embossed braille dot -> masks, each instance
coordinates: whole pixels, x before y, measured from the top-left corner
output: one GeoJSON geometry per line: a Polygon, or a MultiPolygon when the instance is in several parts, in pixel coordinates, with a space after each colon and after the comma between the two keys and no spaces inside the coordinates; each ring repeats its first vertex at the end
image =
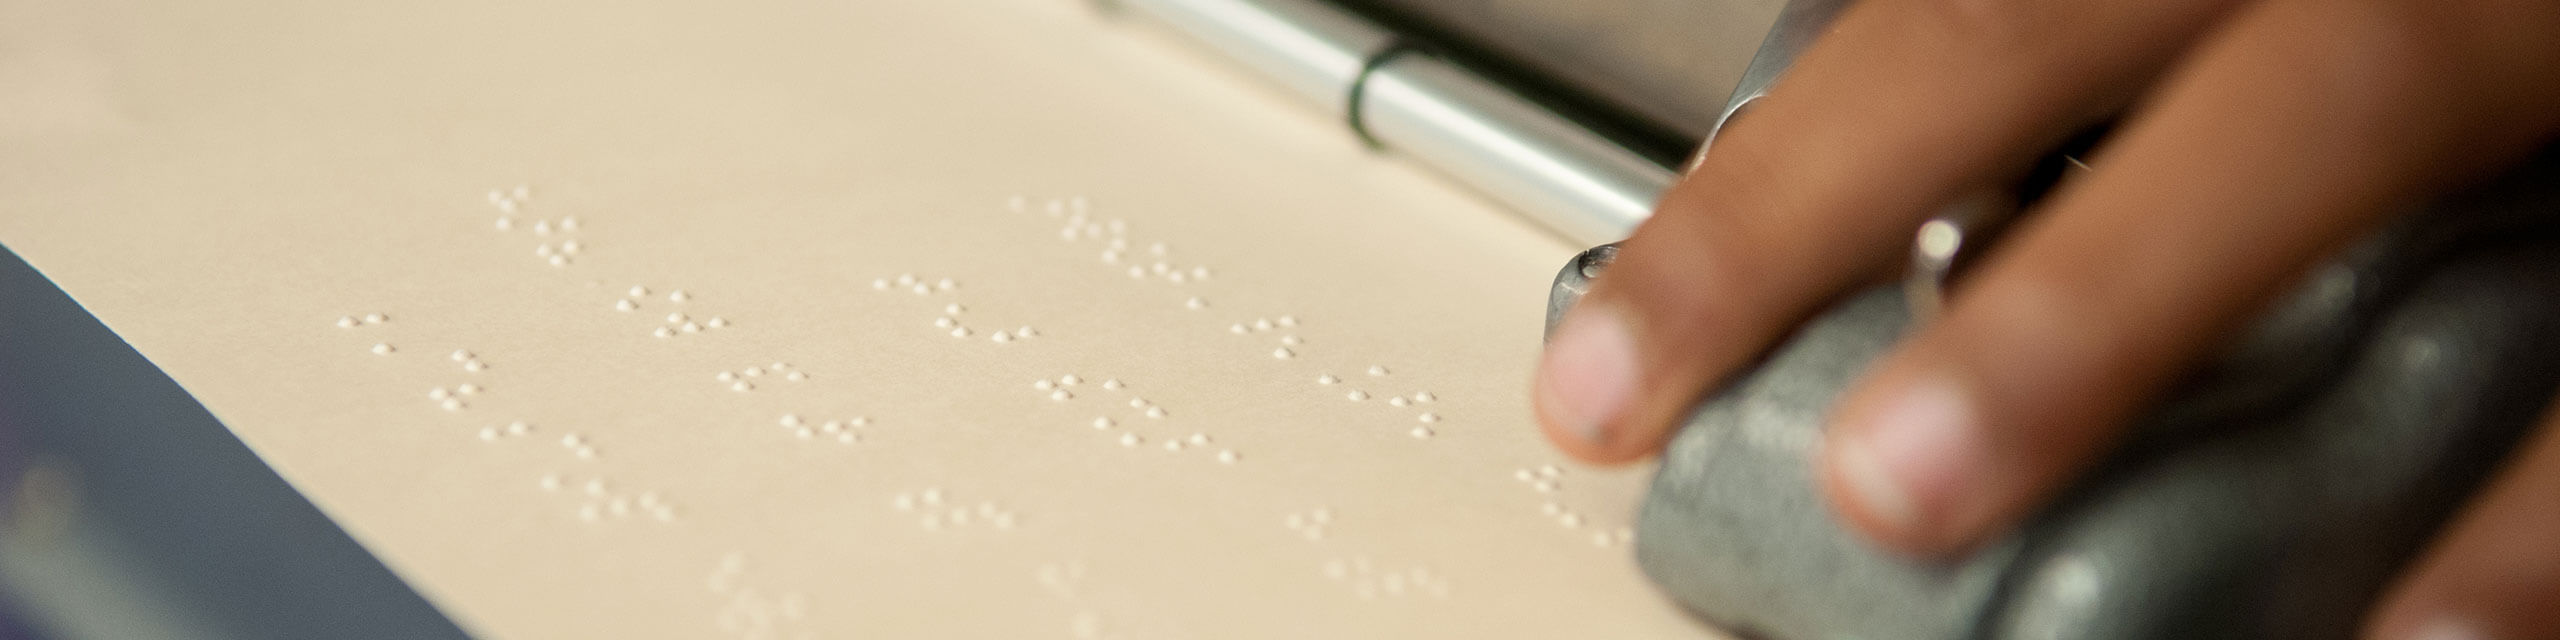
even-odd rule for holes
{"type": "Polygon", "coordinates": [[[597,497],[606,496],[611,486],[604,480],[599,478],[589,480],[582,488],[586,495],[597,497]]]}
{"type": "Polygon", "coordinates": [[[479,372],[484,370],[488,367],[482,361],[475,359],[466,361],[462,364],[462,368],[468,372],[479,372]]]}
{"type": "Polygon", "coordinates": [[[1133,398],[1129,400],[1128,405],[1132,408],[1142,409],[1150,406],[1150,402],[1142,398],[1133,398]]]}
{"type": "Polygon", "coordinates": [[[1196,446],[1209,444],[1212,440],[1209,436],[1203,433],[1195,433],[1188,436],[1187,441],[1191,444],[1196,446]]]}
{"type": "Polygon", "coordinates": [[[546,243],[537,246],[534,251],[535,255],[539,257],[550,257],[555,255],[555,251],[551,244],[546,243]]]}
{"type": "Polygon", "coordinates": [[[1332,385],[1340,382],[1339,378],[1330,374],[1322,374],[1317,377],[1316,382],[1322,385],[1332,385]]]}
{"type": "Polygon", "coordinates": [[[514,436],[522,436],[531,432],[534,427],[522,421],[514,421],[507,424],[504,431],[507,435],[514,436]]]}
{"type": "Polygon", "coordinates": [[[514,220],[510,217],[502,216],[495,219],[493,224],[496,229],[500,231],[510,231],[514,226],[514,220]]]}
{"type": "Polygon", "coordinates": [[[869,418],[865,416],[855,416],[849,420],[849,424],[856,427],[868,426],[871,422],[869,418]]]}
{"type": "Polygon", "coordinates": [[[766,371],[760,367],[749,367],[739,372],[743,375],[749,377],[761,377],[766,371]]]}
{"type": "Polygon", "coordinates": [[[1136,266],[1130,266],[1126,272],[1128,276],[1134,279],[1143,279],[1147,274],[1144,268],[1136,266]]]}
{"type": "Polygon", "coordinates": [[[477,393],[482,389],[475,384],[469,383],[465,383],[456,387],[456,393],[463,395],[473,395],[477,393]]]}
{"type": "Polygon", "coordinates": [[[667,297],[668,301],[674,303],[681,303],[688,302],[692,296],[684,290],[678,289],[670,292],[667,297]]]}
{"type": "Polygon", "coordinates": [[[363,316],[362,321],[366,324],[381,324],[387,322],[388,318],[384,313],[370,313],[363,316]]]}
{"type": "Polygon", "coordinates": [[[1040,335],[1031,326],[1025,325],[1018,327],[1015,331],[1015,335],[1020,338],[1031,338],[1040,335]]]}
{"type": "Polygon", "coordinates": [[[655,329],[651,335],[657,338],[669,338],[675,335],[674,331],[662,326],[655,329]]]}
{"type": "Polygon", "coordinates": [[[957,326],[955,319],[945,316],[936,318],[933,323],[936,328],[947,329],[957,326]]]}
{"type": "Polygon", "coordinates": [[[732,372],[724,371],[715,374],[715,380],[721,382],[733,382],[737,380],[738,376],[732,372]]]}
{"type": "Polygon", "coordinates": [[[725,328],[730,326],[730,322],[721,317],[716,316],[707,321],[705,326],[709,328],[716,329],[725,328]]]}
{"type": "Polygon", "coordinates": [[[648,296],[649,291],[645,286],[639,285],[630,286],[626,291],[626,295],[635,298],[648,296]]]}
{"type": "Polygon", "coordinates": [[[1369,398],[1369,394],[1364,391],[1358,390],[1353,390],[1345,395],[1350,401],[1363,401],[1369,398]]]}
{"type": "Polygon", "coordinates": [[[991,341],[999,343],[1008,343],[1012,341],[1012,337],[1011,332],[999,330],[990,336],[991,341]]]}
{"type": "Polygon", "coordinates": [[[490,427],[484,427],[479,430],[478,435],[479,439],[485,442],[492,442],[498,439],[499,432],[496,428],[490,427]]]}
{"type": "Polygon", "coordinates": [[[1277,359],[1290,359],[1295,357],[1295,352],[1289,348],[1284,347],[1275,349],[1272,353],[1272,356],[1277,359]]]}
{"type": "Polygon", "coordinates": [[[755,387],[749,382],[744,380],[740,380],[733,383],[731,386],[732,391],[743,392],[752,391],[755,387]]]}
{"type": "Polygon", "coordinates": [[[1169,452],[1178,452],[1184,447],[1184,443],[1178,440],[1168,440],[1163,443],[1163,448],[1169,452]]]}
{"type": "Polygon", "coordinates": [[[1187,275],[1180,271],[1173,271],[1165,274],[1168,281],[1175,284],[1183,284],[1187,279],[1187,275]]]}
{"type": "Polygon", "coordinates": [[[427,395],[432,400],[443,400],[449,398],[451,394],[448,390],[442,387],[438,387],[430,390],[427,395]]]}
{"type": "Polygon", "coordinates": [[[1382,365],[1372,365],[1367,370],[1367,374],[1371,376],[1384,376],[1389,375],[1390,371],[1382,365]]]}
{"type": "Polygon", "coordinates": [[[1513,475],[1514,479],[1523,482],[1532,482],[1536,477],[1529,469],[1523,468],[1514,471],[1513,475]]]}
{"type": "Polygon", "coordinates": [[[785,375],[786,380],[794,382],[806,381],[809,377],[803,372],[797,371],[793,371],[785,375]]]}
{"type": "Polygon", "coordinates": [[[1110,428],[1114,425],[1113,421],[1106,417],[1095,417],[1091,423],[1092,428],[1099,430],[1106,430],[1110,428]]]}
{"type": "Polygon", "coordinates": [[[958,284],[954,279],[948,278],[941,278],[935,284],[935,288],[942,291],[951,291],[957,288],[958,284]]]}
{"type": "Polygon", "coordinates": [[[1203,310],[1209,306],[1204,299],[1199,297],[1192,297],[1185,301],[1185,308],[1192,310],[1203,310]]]}
{"type": "Polygon", "coordinates": [[[1424,423],[1437,423],[1440,419],[1437,413],[1426,412],[1417,416],[1417,420],[1424,423]]]}
{"type": "Polygon", "coordinates": [[[573,231],[579,229],[580,225],[580,220],[575,216],[564,216],[560,221],[559,227],[563,230],[568,230],[573,231]]]}
{"type": "Polygon", "coordinates": [[[576,255],[582,251],[582,243],[573,240],[563,242],[560,246],[560,250],[563,254],[572,255],[576,255]]]}
{"type": "Polygon", "coordinates": [[[891,503],[894,510],[901,511],[912,511],[916,505],[915,498],[911,494],[905,493],[900,493],[893,497],[891,503]]]}
{"type": "Polygon", "coordinates": [[[794,436],[800,439],[805,440],[813,438],[815,434],[812,429],[804,426],[793,430],[794,436]]]}
{"type": "Polygon", "coordinates": [[[1145,410],[1144,415],[1149,418],[1154,419],[1160,419],[1166,417],[1166,412],[1160,407],[1150,407],[1145,410]]]}
{"type": "Polygon", "coordinates": [[[1553,501],[1546,501],[1541,506],[1542,514],[1552,517],[1561,515],[1565,509],[1558,503],[1553,501]]]}
{"type": "Polygon", "coordinates": [[[678,327],[681,332],[686,333],[697,333],[703,329],[699,324],[692,322],[686,322],[678,327]]]}
{"type": "Polygon", "coordinates": [[[1144,439],[1135,433],[1125,433],[1120,437],[1119,442],[1125,447],[1136,447],[1143,443],[1144,439]]]}
{"type": "Polygon", "coordinates": [[[968,337],[972,334],[971,330],[965,327],[956,327],[951,330],[950,335],[956,338],[964,338],[968,337]]]}
{"type": "Polygon", "coordinates": [[[1417,426],[1409,432],[1411,436],[1417,439],[1428,439],[1434,435],[1434,431],[1427,427],[1417,426]]]}
{"type": "Polygon", "coordinates": [[[1117,379],[1107,379],[1101,384],[1102,388],[1109,390],[1119,390],[1125,388],[1125,385],[1117,379]]]}
{"type": "Polygon", "coordinates": [[[1084,381],[1080,377],[1074,374],[1066,374],[1059,377],[1059,383],[1064,386],[1071,386],[1080,384],[1084,381]]]}
{"type": "Polygon", "coordinates": [[[1065,401],[1073,398],[1073,393],[1063,389],[1059,389],[1051,392],[1049,397],[1054,401],[1065,401]]]}
{"type": "Polygon", "coordinates": [[[1555,481],[1542,479],[1537,481],[1532,484],[1532,488],[1538,492],[1543,493],[1552,493],[1558,490],[1559,486],[1555,481]]]}
{"type": "Polygon", "coordinates": [[[1584,523],[1584,519],[1580,514],[1572,513],[1565,513],[1559,517],[1559,524],[1567,528],[1578,528],[1584,523]]]}
{"type": "Polygon", "coordinates": [[[1234,450],[1224,450],[1218,453],[1217,458],[1219,462],[1229,464],[1234,464],[1240,459],[1240,455],[1234,450]]]}
{"type": "Polygon", "coordinates": [[[1032,385],[1035,389],[1044,391],[1053,389],[1056,385],[1053,381],[1044,378],[1036,381],[1032,385]]]}
{"type": "Polygon", "coordinates": [[[1267,318],[1258,318],[1253,322],[1252,327],[1255,331],[1266,331],[1274,329],[1273,323],[1267,318]]]}
{"type": "Polygon", "coordinates": [[[860,439],[859,434],[852,432],[845,432],[837,435],[836,438],[839,443],[849,445],[858,443],[860,439]]]}
{"type": "Polygon", "coordinates": [[[1409,405],[1409,402],[1406,398],[1398,396],[1400,397],[1392,397],[1388,399],[1387,403],[1392,406],[1397,407],[1405,407],[1409,405]]]}
{"type": "Polygon", "coordinates": [[[1424,391],[1413,394],[1413,401],[1419,403],[1429,403],[1436,401],[1436,396],[1428,391],[1424,391]]]}
{"type": "Polygon", "coordinates": [[[386,343],[377,343],[370,348],[371,352],[377,355],[388,355],[393,353],[397,350],[391,345],[386,343]]]}
{"type": "Polygon", "coordinates": [[[823,433],[832,434],[842,432],[845,428],[843,422],[834,420],[829,420],[820,425],[819,432],[823,433]]]}
{"type": "Polygon", "coordinates": [[[544,491],[556,491],[560,489],[562,485],[562,480],[560,476],[556,474],[545,474],[538,479],[537,486],[544,491]]]}
{"type": "Polygon", "coordinates": [[[629,312],[637,309],[637,305],[633,300],[626,299],[616,301],[614,308],[618,311],[629,312]]]}
{"type": "Polygon", "coordinates": [[[1229,328],[1230,333],[1241,335],[1246,334],[1248,331],[1244,324],[1232,324],[1229,328]]]}
{"type": "Polygon", "coordinates": [[[358,325],[359,321],[352,316],[341,316],[335,323],[338,328],[352,328],[358,325]]]}
{"type": "Polygon", "coordinates": [[[944,313],[955,316],[964,313],[966,308],[957,303],[950,303],[944,309],[944,313]]]}
{"type": "Polygon", "coordinates": [[[1278,326],[1287,327],[1296,327],[1299,323],[1298,319],[1291,315],[1283,315],[1278,318],[1278,326]]]}
{"type": "Polygon", "coordinates": [[[876,290],[887,290],[891,286],[888,280],[884,279],[875,279],[872,284],[872,287],[876,290]]]}

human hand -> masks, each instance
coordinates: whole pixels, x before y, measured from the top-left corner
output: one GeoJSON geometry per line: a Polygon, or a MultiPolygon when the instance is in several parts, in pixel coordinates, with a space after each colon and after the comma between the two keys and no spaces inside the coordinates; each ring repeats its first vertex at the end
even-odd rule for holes
{"type": "MultiPolygon", "coordinates": [[[[1862,532],[1889,549],[1932,558],[1960,553],[2014,526],[2109,450],[2130,417],[2315,263],[2420,197],[2512,162],[2560,132],[2560,3],[2532,0],[2177,0],[2074,2],[2023,0],[1869,0],[1845,12],[1767,97],[1721,132],[1713,152],[1671,192],[1551,339],[1534,396],[1547,435],[1572,456],[1599,462],[1631,461],[1655,453],[1698,399],[1848,287],[1893,274],[1917,224],[1959,196],[2012,181],[2035,157],[2112,113],[2128,115],[2088,173],[2049,198],[1977,267],[1938,320],[1907,338],[1836,406],[1818,466],[1829,499],[1862,532]]],[[[2560,414],[2553,415],[2417,563],[2378,611],[2370,630],[2377,637],[2560,637],[2560,498],[2560,414]]]]}

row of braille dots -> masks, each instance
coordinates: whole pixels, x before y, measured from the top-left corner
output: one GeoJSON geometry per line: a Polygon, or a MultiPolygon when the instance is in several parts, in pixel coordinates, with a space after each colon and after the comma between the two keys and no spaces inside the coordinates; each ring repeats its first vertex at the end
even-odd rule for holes
{"type": "MultiPolygon", "coordinates": [[[[1527,486],[1531,490],[1546,497],[1540,507],[1543,515],[1554,519],[1561,528],[1579,531],[1589,524],[1585,517],[1562,504],[1554,497],[1561,489],[1562,469],[1552,463],[1533,468],[1523,468],[1513,471],[1513,478],[1527,486]]],[[[1613,530],[1592,531],[1590,538],[1594,545],[1605,548],[1630,542],[1633,536],[1631,528],[1620,527],[1613,530]]]]}
{"type": "MultiPolygon", "coordinates": [[[[492,225],[501,232],[511,231],[518,226],[517,216],[531,200],[531,191],[528,185],[520,185],[506,190],[490,190],[485,197],[500,214],[492,225]]],[[[575,238],[563,238],[556,244],[545,238],[534,250],[534,254],[554,267],[568,267],[583,250],[583,245],[575,238]]],[[[534,235],[549,238],[556,234],[564,236],[581,230],[581,221],[575,216],[565,216],[556,220],[538,219],[531,222],[530,229],[534,235]]]]}
{"type": "MultiPolygon", "coordinates": [[[[1249,335],[1296,328],[1300,322],[1294,315],[1281,315],[1276,320],[1268,317],[1258,318],[1250,322],[1240,322],[1231,324],[1227,330],[1236,335],[1249,335]]],[[[1278,344],[1271,353],[1273,358],[1284,360],[1294,359],[1299,356],[1298,349],[1304,345],[1304,341],[1294,333],[1284,332],[1277,339],[1278,344]]]]}
{"type": "Polygon", "coordinates": [[[785,414],[778,419],[779,426],[789,431],[800,440],[812,440],[822,437],[834,439],[842,445],[858,444],[862,440],[858,430],[871,425],[870,418],[863,416],[856,416],[846,419],[813,420],[803,418],[797,414],[785,414]]]}
{"type": "Polygon", "coordinates": [[[716,372],[713,377],[716,382],[727,385],[731,390],[739,392],[748,392],[756,389],[755,380],[771,377],[794,383],[804,382],[810,378],[805,372],[794,370],[789,364],[777,361],[765,366],[750,366],[740,370],[716,372]]]}
{"type": "MultiPolygon", "coordinates": [[[[427,394],[428,399],[444,410],[451,412],[458,412],[468,408],[467,398],[480,393],[485,389],[476,383],[463,383],[449,388],[442,386],[431,388],[427,394]]],[[[465,371],[474,373],[486,370],[487,366],[468,350],[455,350],[447,356],[465,371]]]]}
{"type": "MultiPolygon", "coordinates": [[[[653,328],[651,336],[662,339],[728,328],[733,324],[724,317],[716,316],[699,320],[681,311],[671,311],[664,318],[663,325],[653,328]]],[[[613,304],[616,311],[629,313],[641,310],[653,291],[644,285],[633,285],[624,291],[625,295],[613,304]]],[[[671,305],[683,305],[693,301],[693,295],[682,289],[668,291],[664,298],[671,305]]]]}
{"type": "MultiPolygon", "coordinates": [[[[1078,195],[1065,200],[1051,199],[1041,208],[1050,218],[1063,218],[1060,236],[1067,241],[1104,240],[1105,247],[1100,254],[1100,261],[1108,267],[1119,268],[1125,264],[1125,273],[1134,280],[1156,279],[1176,285],[1208,280],[1213,272],[1207,265],[1178,266],[1168,261],[1172,248],[1162,241],[1148,243],[1145,251],[1151,260],[1134,256],[1126,221],[1119,219],[1096,221],[1091,218],[1089,200],[1078,195]]],[[[1030,210],[1028,199],[1017,195],[1008,200],[1008,209],[1021,214],[1030,210]]],[[[1209,303],[1204,297],[1192,296],[1183,301],[1185,308],[1196,311],[1208,309],[1209,303]]]]}
{"type": "MultiPolygon", "coordinates": [[[[1073,401],[1076,397],[1072,388],[1085,383],[1082,378],[1074,374],[1065,374],[1053,381],[1048,379],[1037,380],[1032,385],[1035,390],[1046,392],[1051,400],[1061,402],[1073,401]]],[[[1195,432],[1186,437],[1168,438],[1160,445],[1163,450],[1176,453],[1189,449],[1199,448],[1204,450],[1215,442],[1207,433],[1195,432]]],[[[1128,407],[1151,420],[1161,420],[1169,415],[1165,409],[1143,398],[1132,395],[1127,402],[1128,407]]],[[[1122,431],[1117,440],[1123,447],[1136,448],[1146,445],[1146,437],[1134,431],[1122,431]]],[[[1098,415],[1088,423],[1096,431],[1109,431],[1121,425],[1108,415],[1098,415]]],[[[1233,464],[1240,460],[1241,454],[1231,449],[1217,451],[1215,458],[1222,463],[1233,464]]],[[[1126,385],[1116,379],[1106,379],[1098,385],[1107,391],[1126,391],[1126,385]]]]}
{"type": "Polygon", "coordinates": [[[534,426],[523,421],[513,421],[503,426],[494,425],[481,427],[478,432],[478,438],[484,442],[494,442],[507,438],[517,438],[532,434],[535,430],[534,426]]]}
{"type": "Polygon", "coordinates": [[[1290,530],[1311,542],[1322,540],[1326,535],[1326,530],[1332,520],[1332,513],[1328,508],[1318,507],[1306,511],[1289,513],[1283,518],[1283,524],[1290,530]]]}
{"type": "MultiPolygon", "coordinates": [[[[335,326],[342,329],[353,329],[361,327],[382,325],[387,323],[391,320],[387,314],[379,312],[374,312],[358,316],[351,315],[339,317],[335,322],[335,326]]],[[[386,356],[397,352],[397,347],[387,342],[378,342],[369,348],[370,353],[386,356]]]]}
{"type": "Polygon", "coordinates": [[[1018,523],[1016,514],[991,501],[981,501],[972,507],[960,505],[948,500],[941,489],[929,487],[918,491],[900,492],[891,499],[891,507],[898,512],[917,514],[919,526],[928,531],[939,531],[947,528],[967,527],[982,523],[1003,530],[1012,530],[1018,523]]]}
{"type": "Polygon", "coordinates": [[[804,638],[809,634],[790,635],[786,633],[807,616],[806,598],[800,593],[790,591],[771,597],[744,583],[746,560],[743,552],[730,552],[707,578],[707,585],[711,593],[725,598],[723,605],[714,615],[714,627],[726,634],[743,639],[764,640],[787,637],[804,638]]]}
{"type": "MultiPolygon", "coordinates": [[[[933,322],[935,328],[945,330],[954,338],[967,338],[973,336],[975,332],[960,321],[959,316],[967,311],[966,307],[956,302],[947,304],[933,322]]],[[[1028,325],[1022,325],[1012,330],[997,330],[989,335],[989,341],[1000,344],[1036,338],[1041,335],[1036,329],[1028,325]]]]}
{"type": "Polygon", "coordinates": [[[659,522],[672,522],[678,518],[678,508],[674,503],[663,498],[656,490],[646,490],[631,494],[615,492],[609,482],[601,477],[592,478],[580,483],[557,473],[541,475],[536,485],[546,492],[558,493],[568,489],[575,483],[582,500],[575,512],[579,520],[592,523],[608,519],[625,519],[638,515],[644,515],[659,522]]]}
{"type": "Polygon", "coordinates": [[[1450,587],[1445,577],[1439,576],[1422,566],[1414,566],[1399,570],[1380,570],[1367,557],[1355,557],[1350,559],[1337,558],[1326,561],[1321,568],[1321,573],[1329,579],[1348,582],[1352,593],[1362,599],[1392,598],[1425,594],[1437,598],[1447,598],[1450,587]]]}
{"type": "MultiPolygon", "coordinates": [[[[1387,406],[1400,409],[1436,403],[1438,397],[1429,391],[1418,391],[1408,396],[1390,396],[1382,402],[1387,406]]],[[[1418,439],[1427,439],[1436,434],[1431,425],[1439,422],[1441,418],[1436,412],[1425,410],[1415,415],[1416,421],[1423,424],[1411,428],[1409,434],[1418,439]]],[[[1333,386],[1345,384],[1343,379],[1329,373],[1321,373],[1315,380],[1319,386],[1333,386]]],[[[1367,391],[1355,388],[1345,392],[1345,399],[1354,402],[1365,402],[1373,398],[1367,391]]],[[[1365,370],[1370,378],[1385,378],[1392,372],[1382,365],[1372,365],[1365,370]]]]}

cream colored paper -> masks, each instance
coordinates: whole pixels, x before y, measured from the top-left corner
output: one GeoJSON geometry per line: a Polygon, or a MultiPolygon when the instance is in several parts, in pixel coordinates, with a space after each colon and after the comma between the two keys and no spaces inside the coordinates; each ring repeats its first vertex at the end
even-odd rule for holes
{"type": "Polygon", "coordinates": [[[323,510],[467,629],[487,638],[1102,637],[1690,637],[1706,634],[1644,585],[1624,537],[1643,472],[1563,468],[1533,432],[1524,395],[1547,281],[1572,248],[1399,161],[1365,152],[1343,130],[1155,31],[1105,20],[1070,0],[639,3],[468,1],[421,3],[15,2],[0,18],[0,238],[173,376],[323,510]]]}

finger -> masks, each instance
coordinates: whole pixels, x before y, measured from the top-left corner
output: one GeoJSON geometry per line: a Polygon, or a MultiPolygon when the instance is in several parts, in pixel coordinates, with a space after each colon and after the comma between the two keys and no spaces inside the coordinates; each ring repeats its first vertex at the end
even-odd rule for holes
{"type": "Polygon", "coordinates": [[[2560,637],[2560,411],[2555,411],[2495,480],[2434,543],[2377,610],[2370,636],[2382,640],[2512,640],[2560,637]]]}
{"type": "Polygon", "coordinates": [[[1943,318],[1887,357],[1839,406],[1824,448],[1825,491],[1853,522],[1889,547],[1924,555],[1957,552],[2014,523],[2114,442],[2122,424],[2180,371],[2245,320],[2312,263],[2414,197],[2452,178],[2454,169],[2517,156],[2550,131],[2554,106],[2551,32],[2556,4],[2484,1],[2388,3],[2272,0],[2240,10],[2168,83],[2157,101],[2103,150],[2096,169],[2023,226],[1983,265],[1943,318]]]}
{"type": "Polygon", "coordinates": [[[1566,452],[1591,461],[1623,461],[1651,454],[1703,390],[1758,353],[1823,300],[1898,256],[1919,220],[1972,185],[1994,181],[2120,103],[2232,0],[2157,0],[2141,2],[2049,2],[2041,0],[1876,0],[1853,7],[1805,54],[1781,85],[1724,133],[1699,167],[1666,195],[1655,216],[1628,240],[1615,263],[1554,335],[1536,381],[1538,413],[1549,436],[1566,452]]]}

